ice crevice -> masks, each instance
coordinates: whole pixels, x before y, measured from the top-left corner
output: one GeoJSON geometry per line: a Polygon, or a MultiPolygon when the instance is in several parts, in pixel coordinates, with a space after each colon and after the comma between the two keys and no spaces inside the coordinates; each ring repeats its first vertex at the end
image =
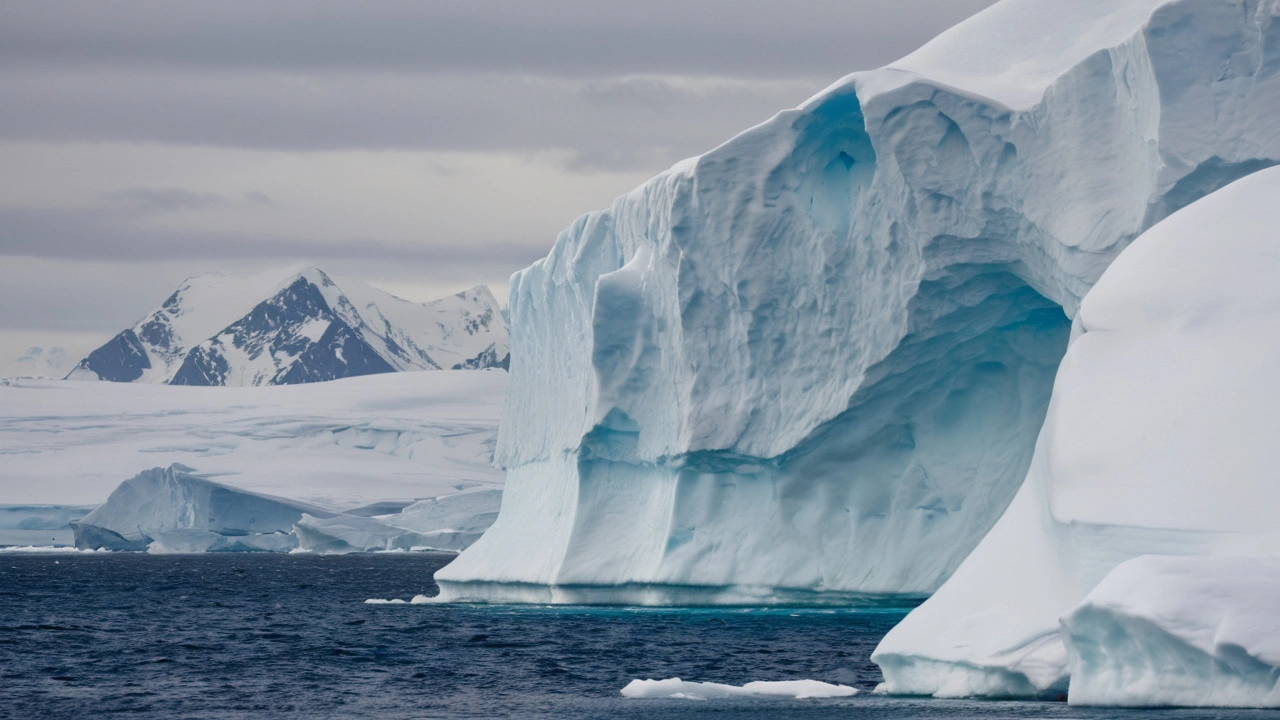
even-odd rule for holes
{"type": "Polygon", "coordinates": [[[508,473],[501,514],[488,533],[436,576],[444,599],[549,602],[730,602],[801,597],[918,597],[937,590],[1008,507],[1027,471],[1071,325],[1084,296],[1120,251],[1149,226],[1241,173],[1277,162],[1280,139],[1270,120],[1280,89],[1262,43],[1273,10],[1258,4],[1005,0],[887,68],[848,76],[808,101],[668,171],[563,231],[548,256],[513,277],[510,296],[512,364],[496,458],[508,473]]]}

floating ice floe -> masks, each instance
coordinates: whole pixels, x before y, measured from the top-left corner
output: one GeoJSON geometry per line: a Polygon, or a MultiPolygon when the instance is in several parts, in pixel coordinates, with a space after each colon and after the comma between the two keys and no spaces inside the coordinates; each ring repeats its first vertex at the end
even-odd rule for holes
{"type": "Polygon", "coordinates": [[[828,683],[810,679],[785,681],[755,681],[739,686],[709,682],[696,682],[684,681],[678,678],[660,680],[634,679],[620,691],[623,696],[629,698],[667,698],[697,700],[706,700],[745,697],[780,698],[802,699],[846,697],[854,695],[859,691],[851,686],[828,683]]]}

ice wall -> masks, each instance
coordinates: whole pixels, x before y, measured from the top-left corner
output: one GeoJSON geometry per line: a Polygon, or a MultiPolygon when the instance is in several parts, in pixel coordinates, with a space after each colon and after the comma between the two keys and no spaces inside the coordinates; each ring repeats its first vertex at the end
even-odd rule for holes
{"type": "MultiPolygon", "coordinates": [[[[1099,626],[1134,627],[1142,625],[1114,614],[1121,597],[1114,591],[1130,581],[1098,584],[1121,563],[1143,555],[1204,555],[1199,566],[1226,566],[1228,556],[1280,559],[1280,487],[1274,469],[1280,464],[1280,287],[1273,281],[1280,259],[1280,228],[1274,202],[1280,196],[1280,167],[1259,172],[1207,196],[1149,230],[1117,259],[1081,304],[1029,474],[1006,513],[943,587],[886,636],[871,658],[884,670],[883,692],[948,696],[1056,695],[1066,691],[1072,662],[1061,636],[1059,618],[1079,651],[1074,664],[1087,671],[1081,696],[1070,677],[1071,702],[1126,702],[1124,692],[1145,696],[1147,704],[1184,704],[1197,690],[1176,674],[1191,667],[1168,653],[1190,659],[1198,646],[1211,652],[1201,666],[1225,659],[1251,679],[1247,698],[1267,698],[1256,678],[1274,678],[1280,625],[1255,624],[1249,647],[1273,648],[1251,662],[1246,646],[1218,649],[1193,643],[1191,648],[1176,649],[1216,615],[1237,607],[1242,623],[1252,601],[1237,594],[1265,593],[1264,576],[1187,586],[1202,598],[1201,609],[1180,606],[1172,584],[1185,572],[1151,578],[1171,594],[1161,605],[1138,598],[1162,626],[1137,641],[1137,649],[1099,626]],[[1096,585],[1105,592],[1072,611],[1096,585]],[[1166,655],[1144,661],[1141,647],[1166,655]],[[1128,691],[1118,671],[1136,683],[1128,691]]],[[[1225,702],[1227,694],[1202,696],[1210,705],[1225,702]]]]}
{"type": "Polygon", "coordinates": [[[848,76],[804,104],[674,168],[563,231],[547,257],[513,277],[510,298],[512,365],[497,457],[508,477],[500,519],[480,541],[437,575],[444,598],[580,602],[798,602],[933,592],[1005,510],[1026,470],[1079,300],[1130,239],[1178,207],[1280,157],[1280,79],[1275,5],[1225,0],[1004,0],[887,68],[848,76]]]}

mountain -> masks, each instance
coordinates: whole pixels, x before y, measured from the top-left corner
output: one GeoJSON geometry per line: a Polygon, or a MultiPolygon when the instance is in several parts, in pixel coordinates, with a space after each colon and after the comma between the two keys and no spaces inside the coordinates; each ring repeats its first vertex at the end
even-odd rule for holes
{"type": "Polygon", "coordinates": [[[156,310],[84,358],[68,378],[189,385],[258,385],[291,384],[406,370],[504,368],[507,362],[506,334],[500,308],[488,288],[481,286],[428,304],[411,303],[361,283],[344,281],[345,289],[315,267],[292,273],[262,273],[240,279],[213,273],[189,279],[156,310]]]}
{"type": "Polygon", "coordinates": [[[657,177],[562,231],[547,257],[512,277],[509,309],[513,358],[496,458],[508,477],[500,517],[484,537],[436,575],[445,598],[545,602],[845,602],[868,598],[922,597],[938,589],[999,519],[1026,476],[1081,299],[1133,238],[1183,206],[1280,159],[1279,6],[1254,0],[1003,0],[884,69],[851,74],[802,104],[657,177]]]}

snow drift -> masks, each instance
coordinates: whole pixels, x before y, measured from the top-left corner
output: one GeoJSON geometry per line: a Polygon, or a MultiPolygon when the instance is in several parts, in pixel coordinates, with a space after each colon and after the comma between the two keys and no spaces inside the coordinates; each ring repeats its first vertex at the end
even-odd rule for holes
{"type": "Polygon", "coordinates": [[[1001,516],[1025,476],[1073,314],[1102,271],[1139,233],[1184,205],[1280,157],[1280,55],[1276,5],[1228,0],[1004,0],[884,69],[850,75],[803,104],[658,177],[561,233],[548,257],[512,277],[510,308],[513,362],[497,456],[507,473],[507,503],[491,531],[437,576],[445,599],[547,602],[797,602],[933,592],[1001,516]]]}
{"type": "Polygon", "coordinates": [[[1003,517],[942,588],[889,633],[872,656],[885,673],[885,692],[940,695],[1035,696],[1068,693],[1072,703],[1260,705],[1276,703],[1277,643],[1275,568],[1280,559],[1280,491],[1274,472],[1280,461],[1280,382],[1280,286],[1273,280],[1280,263],[1280,230],[1274,203],[1280,195],[1280,167],[1253,174],[1186,207],[1147,232],[1119,256],[1081,304],[1027,479],[1003,517]],[[1115,568],[1140,555],[1202,555],[1193,561],[1154,559],[1115,568]]]}

